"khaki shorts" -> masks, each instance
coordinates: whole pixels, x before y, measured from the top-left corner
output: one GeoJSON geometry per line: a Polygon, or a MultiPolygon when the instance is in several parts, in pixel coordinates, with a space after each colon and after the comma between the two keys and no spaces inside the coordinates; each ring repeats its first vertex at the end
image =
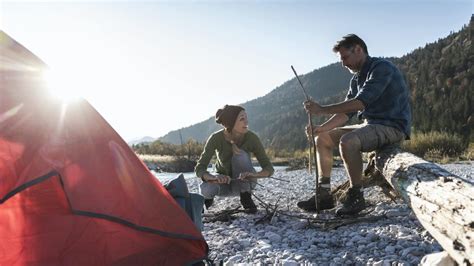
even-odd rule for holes
{"type": "Polygon", "coordinates": [[[348,134],[355,134],[359,139],[361,143],[361,151],[366,152],[370,152],[389,144],[399,143],[405,139],[405,134],[401,131],[396,128],[388,126],[377,124],[372,124],[362,123],[364,124],[352,125],[346,126],[333,129],[329,133],[331,138],[335,145],[339,145],[338,144],[342,136],[348,134]]]}

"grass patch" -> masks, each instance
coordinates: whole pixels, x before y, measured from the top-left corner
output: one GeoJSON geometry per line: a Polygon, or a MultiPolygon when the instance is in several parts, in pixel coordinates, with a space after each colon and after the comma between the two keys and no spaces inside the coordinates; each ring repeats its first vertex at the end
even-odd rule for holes
{"type": "Polygon", "coordinates": [[[160,163],[165,163],[170,162],[176,159],[176,156],[164,155],[143,154],[137,154],[140,159],[145,162],[160,163]]]}
{"type": "MultiPolygon", "coordinates": [[[[425,159],[443,163],[459,160],[462,155],[466,153],[466,144],[459,135],[442,132],[430,132],[426,133],[420,133],[412,134],[410,141],[405,141],[402,145],[402,149],[414,154],[425,159]]],[[[472,157],[472,150],[467,149],[468,153],[464,156],[472,157]]]]}

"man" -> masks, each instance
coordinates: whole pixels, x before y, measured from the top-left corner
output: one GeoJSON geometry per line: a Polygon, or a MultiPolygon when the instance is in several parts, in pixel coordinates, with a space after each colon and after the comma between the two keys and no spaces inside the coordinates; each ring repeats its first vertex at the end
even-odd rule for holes
{"type": "MultiPolygon", "coordinates": [[[[330,189],[330,177],[333,159],[332,154],[333,148],[338,147],[347,173],[350,181],[350,187],[342,204],[336,208],[336,215],[351,215],[356,214],[365,208],[365,202],[361,188],[362,170],[363,172],[362,152],[373,151],[385,145],[400,142],[410,137],[411,115],[408,88],[399,69],[389,61],[369,56],[366,44],[356,34],[350,34],[345,36],[333,46],[333,51],[338,54],[343,66],[347,68],[353,75],[345,101],[339,103],[323,106],[311,100],[303,103],[306,111],[316,115],[325,114],[334,114],[326,122],[313,128],[317,150],[319,177],[319,186],[318,197],[320,210],[333,208],[334,204],[330,189]],[[342,126],[358,111],[358,118],[364,122],[358,125],[342,126]]],[[[316,211],[315,196],[307,200],[298,202],[297,206],[307,211],[316,211]]]]}

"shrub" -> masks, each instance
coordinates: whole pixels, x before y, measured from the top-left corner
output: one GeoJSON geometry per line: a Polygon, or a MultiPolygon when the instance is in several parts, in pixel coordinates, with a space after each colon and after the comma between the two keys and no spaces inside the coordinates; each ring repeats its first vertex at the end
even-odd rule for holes
{"type": "Polygon", "coordinates": [[[469,143],[468,147],[463,153],[460,157],[461,160],[474,160],[474,142],[470,142],[472,143],[469,143]]]}
{"type": "Polygon", "coordinates": [[[432,131],[434,132],[422,133],[418,133],[412,134],[410,141],[405,141],[402,146],[403,149],[416,155],[422,157],[428,156],[429,157],[444,157],[446,156],[453,157],[461,155],[466,148],[466,147],[460,136],[456,134],[452,134],[444,132],[440,132],[432,131]]]}

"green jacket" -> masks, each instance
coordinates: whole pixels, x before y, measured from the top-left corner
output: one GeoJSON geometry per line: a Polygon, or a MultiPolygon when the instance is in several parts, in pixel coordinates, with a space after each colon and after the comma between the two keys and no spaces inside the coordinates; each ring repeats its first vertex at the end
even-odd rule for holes
{"type": "MultiPolygon", "coordinates": [[[[208,172],[207,167],[215,153],[217,157],[216,170],[218,173],[223,175],[232,176],[231,161],[233,153],[232,152],[232,145],[225,140],[223,129],[212,134],[205,145],[204,150],[199,159],[195,168],[195,172],[198,177],[202,178],[203,174],[208,172]]],[[[239,148],[255,156],[263,170],[267,170],[272,176],[274,169],[270,161],[258,136],[253,131],[248,131],[244,136],[242,144],[239,148]]]]}

